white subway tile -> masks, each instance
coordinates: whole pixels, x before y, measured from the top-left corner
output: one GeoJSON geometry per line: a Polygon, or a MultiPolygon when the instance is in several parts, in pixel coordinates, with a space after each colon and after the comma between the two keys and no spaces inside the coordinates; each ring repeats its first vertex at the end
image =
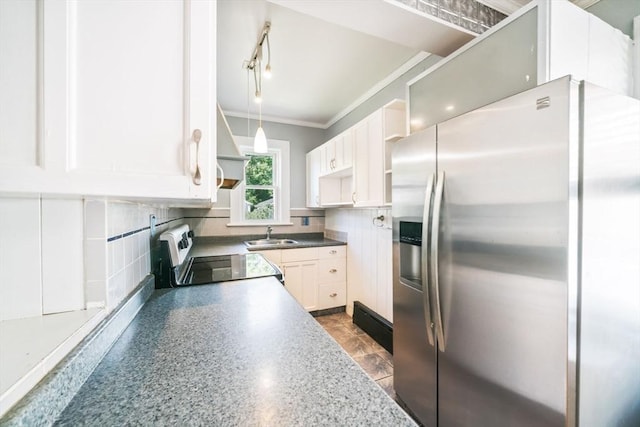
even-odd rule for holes
{"type": "Polygon", "coordinates": [[[122,270],[125,266],[124,253],[125,252],[124,247],[124,239],[122,238],[111,242],[114,246],[113,252],[114,268],[114,274],[116,274],[122,270]]]}
{"type": "Polygon", "coordinates": [[[26,317],[37,316],[42,313],[41,262],[40,198],[0,198],[0,269],[2,276],[0,283],[0,321],[26,317]]]}
{"type": "Polygon", "coordinates": [[[125,274],[124,270],[121,270],[108,280],[107,299],[108,297],[107,304],[110,310],[111,310],[117,306],[123,299],[125,295],[125,274]]]}
{"type": "Polygon", "coordinates": [[[107,227],[106,202],[97,200],[85,200],[84,205],[85,227],[85,234],[86,238],[100,238],[105,239],[107,236],[107,227]]]}
{"type": "Polygon", "coordinates": [[[85,288],[85,298],[87,306],[91,306],[95,307],[100,306],[104,306],[106,303],[106,286],[107,280],[97,280],[95,281],[87,281],[85,288]]]}
{"type": "Polygon", "coordinates": [[[82,200],[48,199],[42,199],[42,290],[43,310],[44,314],[84,309],[84,237],[84,208],[82,200]]]}
{"type": "Polygon", "coordinates": [[[146,271],[145,275],[149,274],[151,271],[151,263],[150,252],[147,252],[143,257],[143,266],[145,271],[146,271]]]}
{"type": "Polygon", "coordinates": [[[107,262],[108,264],[107,247],[106,239],[87,239],[85,242],[85,252],[84,250],[85,258],[85,276],[87,281],[106,280],[108,272],[107,262]]]}
{"type": "Polygon", "coordinates": [[[144,264],[144,257],[140,257],[137,261],[138,273],[137,281],[138,283],[145,277],[147,273],[144,264]]]}
{"type": "Polygon", "coordinates": [[[136,281],[138,265],[135,261],[131,263],[125,269],[126,274],[125,278],[126,282],[125,284],[126,294],[129,294],[133,288],[135,288],[137,282],[136,281]]]}
{"type": "Polygon", "coordinates": [[[150,231],[148,230],[144,230],[144,231],[140,233],[140,243],[139,241],[140,250],[139,255],[142,256],[150,251],[150,231]]]}
{"type": "Polygon", "coordinates": [[[125,261],[125,265],[127,265],[134,261],[137,257],[138,253],[137,242],[137,237],[134,233],[134,235],[130,235],[124,238],[125,258],[124,256],[125,261]]]}

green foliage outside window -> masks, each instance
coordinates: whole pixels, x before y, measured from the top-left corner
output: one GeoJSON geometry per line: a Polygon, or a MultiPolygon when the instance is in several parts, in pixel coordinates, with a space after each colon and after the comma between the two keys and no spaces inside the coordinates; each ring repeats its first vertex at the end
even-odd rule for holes
{"type": "Polygon", "coordinates": [[[246,204],[245,218],[254,220],[261,219],[274,219],[274,192],[273,185],[274,181],[273,160],[272,156],[249,154],[250,160],[246,166],[245,173],[245,206],[246,204]]]}
{"type": "Polygon", "coordinates": [[[273,157],[269,156],[249,155],[250,159],[251,159],[246,166],[245,172],[246,176],[246,186],[269,186],[273,185],[273,157]]]}

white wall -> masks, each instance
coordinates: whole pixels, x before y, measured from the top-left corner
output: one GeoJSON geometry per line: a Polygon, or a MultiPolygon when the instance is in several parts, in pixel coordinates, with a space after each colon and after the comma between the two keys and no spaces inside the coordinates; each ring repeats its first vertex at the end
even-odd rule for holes
{"type": "Polygon", "coordinates": [[[328,234],[335,230],[347,234],[347,312],[352,316],[353,308],[353,301],[359,301],[366,305],[388,320],[393,322],[392,303],[392,248],[391,211],[388,207],[380,209],[331,209],[326,211],[326,229],[328,234]],[[373,220],[381,214],[386,218],[381,223],[373,220]]]}
{"type": "MultiPolygon", "coordinates": [[[[306,153],[318,146],[326,141],[324,129],[313,128],[272,122],[262,121],[263,128],[268,139],[283,140],[290,142],[290,169],[291,183],[290,190],[291,200],[290,204],[291,208],[304,208],[306,205],[306,186],[304,178],[306,175],[306,153]]],[[[233,135],[243,136],[247,136],[247,122],[246,118],[231,117],[227,115],[227,119],[233,135]]],[[[251,120],[249,132],[249,137],[254,137],[257,125],[255,120],[251,120]]],[[[229,207],[228,201],[225,202],[223,193],[222,197],[216,207],[229,207]]]]}

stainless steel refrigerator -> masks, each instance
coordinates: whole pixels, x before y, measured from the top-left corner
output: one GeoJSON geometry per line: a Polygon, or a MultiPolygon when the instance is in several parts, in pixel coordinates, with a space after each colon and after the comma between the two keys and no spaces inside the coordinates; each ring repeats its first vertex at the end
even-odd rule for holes
{"type": "Polygon", "coordinates": [[[400,401],[427,427],[490,426],[640,426],[640,102],[565,77],[449,120],[399,141],[393,149],[392,192],[394,267],[394,386],[400,401]]]}

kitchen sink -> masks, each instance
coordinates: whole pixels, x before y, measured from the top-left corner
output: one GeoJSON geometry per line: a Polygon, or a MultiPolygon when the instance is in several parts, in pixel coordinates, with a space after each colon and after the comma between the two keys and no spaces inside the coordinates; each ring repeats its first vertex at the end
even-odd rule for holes
{"type": "Polygon", "coordinates": [[[298,241],[290,239],[260,239],[258,240],[244,241],[244,244],[250,247],[259,246],[274,246],[283,245],[298,244],[298,241]]]}

